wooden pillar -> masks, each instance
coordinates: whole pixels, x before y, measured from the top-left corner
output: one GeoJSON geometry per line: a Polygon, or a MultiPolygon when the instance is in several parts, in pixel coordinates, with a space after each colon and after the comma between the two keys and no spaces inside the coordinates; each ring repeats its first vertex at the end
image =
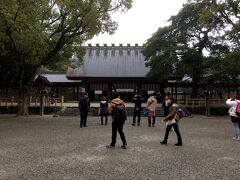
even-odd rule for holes
{"type": "Polygon", "coordinates": [[[107,99],[110,99],[108,100],[112,99],[112,82],[109,82],[108,85],[107,95],[107,99]]]}
{"type": "Polygon", "coordinates": [[[177,92],[178,94],[177,89],[177,85],[175,85],[175,100],[177,103],[177,92]]]}
{"type": "Polygon", "coordinates": [[[44,107],[45,97],[46,96],[42,95],[40,97],[40,116],[43,116],[44,114],[44,107]]]}
{"type": "Polygon", "coordinates": [[[64,100],[64,96],[61,96],[61,107],[63,107],[64,100]]]}
{"type": "Polygon", "coordinates": [[[77,98],[76,96],[77,99],[75,100],[79,100],[79,86],[77,86],[77,98]]]}
{"type": "Polygon", "coordinates": [[[87,81],[85,87],[85,93],[88,93],[90,90],[90,85],[87,81]]]}
{"type": "Polygon", "coordinates": [[[139,82],[137,84],[137,91],[140,95],[142,92],[142,84],[143,83],[139,82]]]}
{"type": "Polygon", "coordinates": [[[227,88],[228,94],[228,98],[230,98],[230,88],[229,87],[227,88]]]}
{"type": "Polygon", "coordinates": [[[72,87],[72,91],[73,89],[72,94],[72,100],[76,99],[75,98],[75,87],[72,87]]]}
{"type": "Polygon", "coordinates": [[[164,83],[161,83],[160,87],[160,91],[162,98],[162,102],[165,98],[165,93],[164,88],[165,90],[164,83]]]}

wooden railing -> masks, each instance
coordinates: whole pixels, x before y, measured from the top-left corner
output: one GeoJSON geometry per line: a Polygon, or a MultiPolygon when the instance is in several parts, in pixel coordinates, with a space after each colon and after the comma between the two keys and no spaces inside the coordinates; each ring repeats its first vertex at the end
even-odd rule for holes
{"type": "Polygon", "coordinates": [[[9,98],[0,98],[0,106],[7,106],[5,107],[14,106],[15,105],[14,98],[13,96],[9,98]]]}
{"type": "MultiPolygon", "coordinates": [[[[53,98],[47,97],[45,98],[44,96],[44,106],[47,107],[54,106],[63,107],[64,100],[64,96],[60,97],[62,98],[53,98]]],[[[0,106],[4,106],[6,107],[13,106],[17,106],[18,104],[18,99],[13,97],[13,96],[10,98],[0,98],[0,106]]],[[[34,98],[31,96],[30,95],[28,102],[29,107],[40,106],[40,98],[34,98]]]]}
{"type": "MultiPolygon", "coordinates": [[[[206,99],[187,99],[184,101],[178,101],[177,103],[185,107],[206,107],[206,99]]],[[[55,106],[58,107],[63,107],[64,103],[64,96],[60,97],[62,98],[54,98],[46,97],[44,101],[44,106],[47,107],[55,106]]],[[[14,98],[15,97],[11,97],[9,98],[0,98],[0,106],[7,106],[5,107],[13,106],[17,106],[18,104],[18,99],[14,98]]],[[[210,107],[224,107],[225,105],[225,100],[223,99],[209,99],[210,107]]],[[[35,107],[40,106],[40,98],[31,97],[30,95],[28,103],[29,107],[35,107]]]]}
{"type": "MultiPolygon", "coordinates": [[[[46,107],[55,106],[59,106],[63,107],[64,100],[64,96],[61,96],[61,98],[56,98],[44,97],[44,106],[46,107]]],[[[34,98],[30,96],[29,99],[29,105],[30,107],[34,106],[37,107],[35,106],[40,106],[40,98],[34,98]]]]}
{"type": "MultiPolygon", "coordinates": [[[[186,101],[185,102],[181,102],[182,105],[186,107],[206,107],[206,103],[207,103],[206,99],[186,99],[186,101]]],[[[225,105],[226,100],[222,99],[209,99],[209,103],[211,107],[224,107],[225,105]]]]}

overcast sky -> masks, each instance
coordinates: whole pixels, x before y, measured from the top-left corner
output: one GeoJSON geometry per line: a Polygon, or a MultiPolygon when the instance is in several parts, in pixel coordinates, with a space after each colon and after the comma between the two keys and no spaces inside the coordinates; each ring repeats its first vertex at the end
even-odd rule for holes
{"type": "Polygon", "coordinates": [[[133,5],[131,9],[126,13],[121,14],[119,13],[112,16],[114,20],[118,22],[119,25],[117,30],[114,35],[102,34],[98,35],[100,36],[96,36],[91,40],[86,43],[92,43],[93,45],[98,43],[102,46],[104,42],[110,45],[112,43],[118,44],[121,43],[125,46],[128,42],[133,45],[137,43],[140,45],[146,42],[146,40],[152,36],[152,34],[156,32],[158,28],[168,25],[167,21],[172,15],[176,15],[182,7],[183,3],[187,3],[187,0],[133,0],[133,5]]]}

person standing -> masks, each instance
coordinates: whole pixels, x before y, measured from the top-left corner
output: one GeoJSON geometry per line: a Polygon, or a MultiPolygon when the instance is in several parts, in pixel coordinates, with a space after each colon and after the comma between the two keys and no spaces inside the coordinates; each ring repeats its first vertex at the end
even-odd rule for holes
{"type": "Polygon", "coordinates": [[[147,107],[146,107],[148,110],[148,127],[152,127],[150,126],[154,127],[155,125],[156,109],[157,101],[154,96],[155,95],[151,95],[147,101],[147,107]]]}
{"type": "Polygon", "coordinates": [[[171,98],[170,98],[167,96],[165,96],[165,100],[164,98],[162,105],[162,109],[164,110],[164,117],[166,117],[169,113],[170,108],[171,106],[171,102],[172,104],[171,98]]]}
{"type": "Polygon", "coordinates": [[[103,119],[105,116],[105,125],[107,125],[108,119],[108,103],[105,96],[104,95],[101,99],[100,104],[100,110],[99,114],[101,118],[101,125],[103,125],[103,119]]]}
{"type": "Polygon", "coordinates": [[[87,92],[86,94],[84,94],[81,98],[79,102],[80,118],[80,128],[85,127],[87,127],[86,122],[87,124],[87,117],[90,107],[90,101],[88,97],[88,96],[87,92]]]}
{"type": "Polygon", "coordinates": [[[138,93],[133,97],[134,109],[133,117],[133,121],[132,125],[135,126],[136,122],[136,116],[138,121],[137,124],[139,127],[140,125],[141,115],[142,107],[143,97],[139,94],[138,93]]]}
{"type": "Polygon", "coordinates": [[[240,116],[239,118],[236,114],[236,110],[238,102],[240,102],[239,97],[239,96],[238,94],[235,98],[231,98],[226,100],[226,103],[229,107],[229,112],[228,110],[234,129],[234,135],[232,139],[235,140],[236,140],[240,141],[240,116]]]}
{"type": "Polygon", "coordinates": [[[169,114],[162,120],[167,124],[165,133],[164,140],[159,143],[163,144],[167,144],[169,133],[172,128],[174,128],[174,130],[177,136],[177,143],[174,145],[178,146],[182,146],[182,139],[179,129],[178,122],[179,118],[178,120],[176,116],[177,113],[178,105],[174,103],[173,103],[171,107],[170,106],[170,110],[169,114]]]}
{"type": "Polygon", "coordinates": [[[123,144],[121,147],[122,149],[126,149],[127,143],[125,135],[123,131],[123,126],[125,122],[126,118],[125,106],[123,100],[120,99],[120,96],[118,96],[118,97],[112,100],[110,104],[109,112],[112,117],[112,139],[110,145],[105,146],[108,148],[112,148],[115,147],[117,135],[117,130],[121,138],[123,144]]]}

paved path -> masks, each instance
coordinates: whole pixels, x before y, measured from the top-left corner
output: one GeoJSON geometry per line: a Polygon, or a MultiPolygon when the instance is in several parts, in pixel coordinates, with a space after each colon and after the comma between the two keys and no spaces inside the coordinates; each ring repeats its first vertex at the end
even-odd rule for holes
{"type": "Polygon", "coordinates": [[[58,117],[46,116],[42,117],[38,116],[21,117],[7,116],[0,116],[0,179],[18,179],[38,179],[42,180],[53,179],[67,179],[71,180],[80,179],[84,180],[91,179],[142,179],[146,180],[157,179],[168,180],[172,179],[195,180],[213,180],[217,179],[232,180],[236,180],[240,178],[240,142],[232,140],[232,127],[228,117],[213,117],[207,118],[203,116],[195,116],[191,118],[183,119],[180,125],[184,145],[180,147],[173,146],[176,141],[175,132],[171,132],[168,145],[160,145],[160,141],[164,135],[165,125],[161,123],[159,117],[155,128],[147,127],[147,119],[143,117],[141,126],[131,126],[131,118],[129,117],[124,128],[129,146],[126,150],[120,148],[121,143],[118,135],[117,146],[113,149],[108,149],[104,146],[110,143],[111,133],[111,125],[101,126],[98,117],[89,117],[88,128],[79,128],[79,117],[58,117]]]}

